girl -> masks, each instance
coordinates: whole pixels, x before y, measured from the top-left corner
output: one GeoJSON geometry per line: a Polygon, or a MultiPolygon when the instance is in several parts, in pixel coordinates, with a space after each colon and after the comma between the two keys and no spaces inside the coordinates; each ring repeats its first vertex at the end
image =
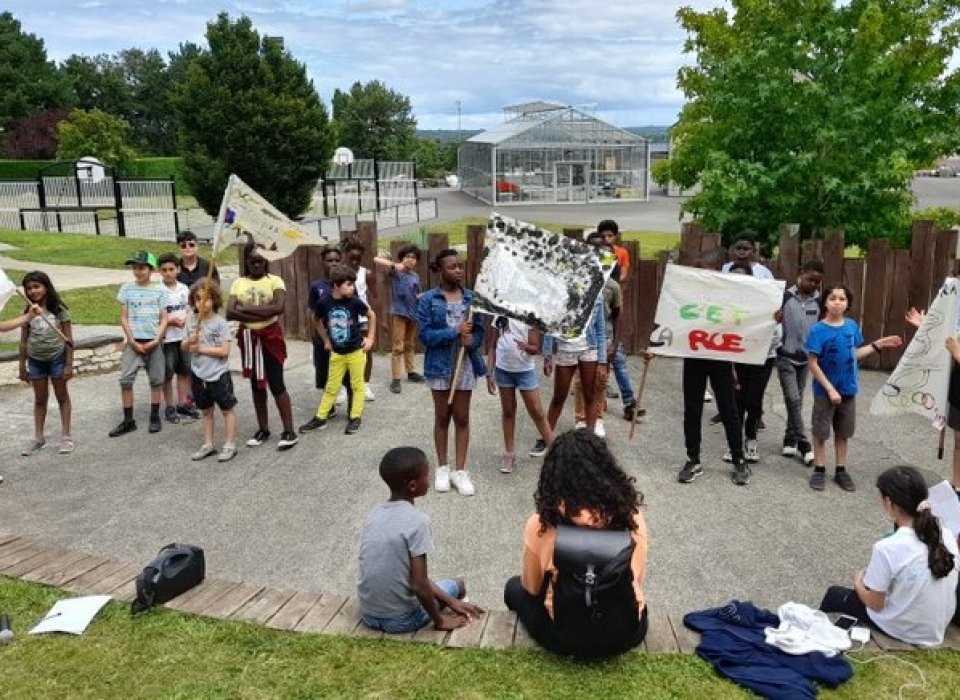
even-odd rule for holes
{"type": "Polygon", "coordinates": [[[902,344],[901,336],[885,336],[866,346],[857,322],[844,316],[852,301],[852,293],[844,285],[828,285],[823,291],[821,298],[821,320],[812,326],[807,339],[808,366],[813,379],[814,403],[811,417],[815,466],[809,484],[812,489],[822,491],[825,487],[826,441],[833,431],[836,462],[835,483],[846,491],[855,491],[855,485],[845,467],[848,440],[854,434],[856,413],[855,399],[858,389],[858,361],[885,348],[896,348],[902,344]]]}
{"type": "Polygon", "coordinates": [[[528,518],[524,529],[522,575],[508,580],[504,594],[505,604],[516,613],[533,638],[541,645],[555,652],[591,656],[618,654],[641,643],[646,633],[647,615],[643,586],[648,549],[646,525],[641,510],[643,495],[637,491],[634,482],[619,466],[603,440],[587,431],[576,430],[559,435],[547,453],[535,495],[536,513],[528,518]],[[609,618],[612,624],[602,640],[588,640],[579,634],[589,631],[572,629],[554,616],[554,587],[557,571],[554,565],[554,551],[557,538],[557,526],[562,525],[605,530],[629,530],[634,546],[630,562],[633,597],[632,605],[620,615],[609,618]]]}
{"type": "MultiPolygon", "coordinates": [[[[354,238],[350,238],[343,242],[343,257],[345,264],[354,271],[357,277],[355,284],[355,292],[358,298],[369,306],[367,277],[369,270],[361,265],[365,251],[365,247],[360,241],[354,238]]],[[[365,401],[374,401],[375,397],[369,383],[372,372],[372,358],[374,353],[368,352],[364,371],[365,391],[365,401]]],[[[349,372],[345,376],[345,386],[348,388],[341,390],[346,392],[345,399],[349,403],[351,402],[349,372]]],[[[366,334],[368,327],[368,321],[367,317],[361,317],[360,333],[366,334]]]]}
{"type": "Polygon", "coordinates": [[[489,345],[488,365],[495,368],[494,376],[487,374],[487,387],[490,394],[496,394],[499,386],[502,412],[501,420],[505,446],[500,472],[507,474],[515,469],[515,444],[516,390],[519,389],[527,411],[537,428],[541,437],[529,454],[534,457],[542,456],[553,439],[553,433],[547,421],[540,401],[539,388],[533,356],[540,352],[541,338],[540,332],[519,321],[498,315],[493,324],[493,338],[489,345]]]}
{"type": "Polygon", "coordinates": [[[71,402],[66,385],[73,373],[73,346],[70,314],[46,273],[34,270],[25,275],[22,281],[28,301],[43,310],[23,326],[21,332],[19,374],[21,380],[31,382],[34,392],[34,438],[21,452],[21,456],[31,456],[45,446],[44,430],[49,393],[51,383],[60,409],[61,425],[60,454],[73,453],[74,442],[71,436],[71,402]],[[56,332],[55,328],[59,329],[63,336],[56,332]]]}
{"type": "Polygon", "coordinates": [[[486,374],[486,368],[480,351],[484,335],[483,324],[471,321],[469,313],[474,292],[463,287],[464,267],[455,250],[446,248],[438,253],[430,268],[440,274],[440,284],[422,295],[418,304],[417,317],[420,341],[425,346],[424,373],[427,384],[432,392],[435,411],[434,438],[438,462],[435,478],[435,489],[439,492],[449,491],[452,484],[462,496],[472,496],[476,491],[465,468],[469,439],[469,418],[470,400],[478,378],[486,374]],[[465,355],[452,403],[447,403],[460,346],[465,349],[465,355]],[[450,469],[447,452],[449,424],[452,418],[455,428],[455,470],[450,469]]]}
{"type": "Polygon", "coordinates": [[[933,516],[924,479],[915,467],[898,465],[881,473],[876,482],[882,509],[894,526],[894,533],[874,543],[867,568],[854,574],[853,589],[840,586],[829,587],[820,605],[821,611],[848,614],[904,642],[925,647],[939,646],[943,641],[945,630],[955,612],[959,554],[955,535],[947,529],[933,516]]]}

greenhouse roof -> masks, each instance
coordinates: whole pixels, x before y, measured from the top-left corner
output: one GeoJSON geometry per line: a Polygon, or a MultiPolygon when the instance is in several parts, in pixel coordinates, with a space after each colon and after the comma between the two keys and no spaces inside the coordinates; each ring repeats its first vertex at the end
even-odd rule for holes
{"type": "Polygon", "coordinates": [[[646,139],[620,128],[607,123],[572,107],[561,109],[553,109],[541,112],[542,118],[532,120],[530,112],[523,118],[514,119],[470,138],[468,142],[485,144],[535,147],[562,144],[601,144],[638,145],[646,143],[646,139]]]}

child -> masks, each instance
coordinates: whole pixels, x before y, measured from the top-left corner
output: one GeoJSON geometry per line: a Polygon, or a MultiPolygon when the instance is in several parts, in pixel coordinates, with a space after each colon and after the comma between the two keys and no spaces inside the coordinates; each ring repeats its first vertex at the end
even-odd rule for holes
{"type": "Polygon", "coordinates": [[[345,431],[350,436],[360,429],[364,404],[364,380],[363,371],[367,355],[373,347],[376,327],[376,314],[355,293],[356,274],[348,267],[339,264],[333,268],[330,274],[332,294],[317,302],[316,310],[319,321],[316,328],[324,347],[330,354],[328,376],[324,392],[315,417],[299,429],[303,431],[326,428],[329,415],[346,372],[350,373],[352,390],[349,419],[345,431]],[[366,333],[361,333],[361,319],[369,317],[366,333]]]}
{"type": "Polygon", "coordinates": [[[218,314],[223,303],[222,292],[215,282],[198,281],[189,291],[188,303],[194,311],[187,322],[186,336],[182,342],[184,354],[190,357],[192,373],[192,393],[197,407],[201,410],[204,441],[199,449],[192,457],[192,461],[199,461],[215,453],[214,440],[214,403],[221,409],[224,421],[224,444],[218,456],[218,462],[228,462],[236,456],[236,415],[233,407],[237,404],[228,362],[231,339],[231,329],[226,320],[218,314]]]}
{"type": "Polygon", "coordinates": [[[446,249],[439,252],[431,266],[432,271],[440,273],[440,284],[422,295],[418,304],[417,317],[420,341],[425,346],[424,369],[427,384],[431,390],[435,410],[434,437],[438,460],[434,488],[439,492],[448,492],[452,484],[462,496],[473,496],[476,490],[465,467],[470,436],[469,423],[470,401],[478,378],[487,374],[481,351],[484,335],[484,325],[471,320],[469,312],[473,296],[472,290],[463,287],[464,268],[456,250],[446,249]],[[455,469],[451,471],[448,460],[448,430],[452,418],[455,428],[455,469]],[[460,347],[466,349],[452,404],[449,395],[460,347]]]}
{"type": "Polygon", "coordinates": [[[73,453],[74,442],[71,436],[71,419],[72,407],[67,384],[73,373],[73,350],[70,312],[60,298],[47,274],[40,271],[32,271],[23,276],[22,284],[31,305],[25,311],[21,333],[19,375],[21,380],[30,381],[34,391],[34,440],[21,451],[21,456],[31,456],[45,446],[44,430],[49,394],[49,385],[52,385],[59,406],[61,423],[60,454],[73,453]]]}
{"type": "MultiPolygon", "coordinates": [[[[369,273],[368,269],[362,266],[362,262],[365,251],[364,245],[358,240],[354,238],[349,238],[343,242],[342,247],[344,263],[353,270],[356,276],[355,291],[358,298],[369,306],[367,277],[369,273]]],[[[366,401],[375,401],[375,396],[369,383],[372,372],[372,353],[367,353],[365,358],[364,373],[364,397],[366,401]]],[[[366,333],[369,321],[366,317],[361,317],[361,333],[366,333]]],[[[347,380],[346,385],[348,389],[348,399],[352,404],[352,397],[349,397],[349,388],[353,383],[347,380]]]]}
{"type": "Polygon", "coordinates": [[[139,251],[125,263],[133,268],[134,282],[122,285],[117,297],[121,305],[121,324],[126,340],[121,360],[120,380],[123,418],[119,425],[108,433],[110,437],[118,437],[138,429],[133,416],[133,384],[140,368],[146,369],[151,389],[151,405],[148,432],[155,433],[162,429],[159,412],[165,371],[165,363],[162,344],[168,321],[168,315],[164,306],[164,289],[151,281],[152,272],[157,268],[157,258],[147,251],[139,251]]]}
{"type": "Polygon", "coordinates": [[[512,473],[516,463],[515,448],[516,389],[520,391],[525,407],[541,436],[529,454],[534,457],[542,456],[553,439],[553,433],[546,419],[540,398],[534,356],[539,353],[542,339],[540,332],[519,321],[498,315],[492,325],[493,337],[489,343],[488,365],[495,368],[493,375],[487,374],[487,387],[490,394],[495,394],[499,386],[502,415],[501,421],[504,438],[505,450],[500,469],[501,473],[512,473]]]}
{"type": "Polygon", "coordinates": [[[731,254],[730,260],[723,265],[722,272],[729,272],[733,264],[737,262],[745,263],[750,265],[754,276],[761,279],[774,279],[773,273],[763,264],[755,260],[756,248],[754,232],[743,231],[738,234],[730,250],[731,254]]]}
{"type": "MultiPolygon", "coordinates": [[[[177,240],[181,255],[178,261],[179,269],[177,279],[190,289],[196,282],[207,279],[210,263],[198,255],[198,242],[196,234],[188,229],[180,232],[177,240]]],[[[212,279],[219,284],[220,280],[219,271],[215,268],[212,273],[212,279]]]]}
{"type": "Polygon", "coordinates": [[[416,311],[419,296],[421,291],[419,276],[414,270],[420,259],[421,254],[418,247],[412,244],[403,246],[397,252],[398,263],[394,263],[387,258],[375,257],[374,264],[388,269],[392,282],[391,307],[391,378],[390,391],[396,394],[401,393],[401,376],[405,367],[408,382],[421,384],[424,380],[423,376],[414,371],[414,351],[417,334],[416,311]]]}
{"type": "MultiPolygon", "coordinates": [[[[319,319],[317,315],[317,306],[320,301],[329,297],[332,292],[330,277],[331,270],[341,262],[341,253],[339,247],[332,245],[326,245],[320,252],[321,265],[319,277],[312,282],[308,294],[308,307],[311,313],[310,318],[311,327],[313,331],[311,335],[313,361],[315,372],[315,386],[322,394],[325,388],[329,372],[330,353],[325,348],[317,330],[319,319]]],[[[327,418],[332,418],[336,413],[336,406],[330,412],[327,418]]],[[[304,426],[300,426],[300,433],[304,432],[304,426]]]]}
{"type": "Polygon", "coordinates": [[[168,422],[179,423],[179,413],[189,415],[189,410],[185,404],[190,391],[191,379],[191,360],[189,355],[185,355],[182,346],[188,314],[190,289],[184,284],[178,281],[179,265],[178,257],[171,253],[164,253],[158,258],[164,295],[163,305],[168,315],[168,324],[163,344],[165,363],[165,376],[163,390],[165,405],[165,417],[168,422]],[[178,400],[174,397],[174,378],[176,378],[176,392],[178,400]]]}
{"type": "Polygon", "coordinates": [[[825,487],[825,471],[826,441],[833,431],[836,462],[834,481],[843,489],[850,492],[855,491],[855,485],[846,468],[847,444],[855,429],[856,407],[855,399],[858,389],[858,361],[885,348],[896,348],[902,344],[901,336],[886,336],[860,348],[864,341],[859,326],[845,315],[852,301],[852,292],[844,285],[829,285],[823,291],[821,299],[822,319],[811,327],[806,344],[809,370],[813,377],[814,404],[811,418],[815,464],[809,483],[812,489],[822,491],[825,487]]]}
{"type": "Polygon", "coordinates": [[[414,499],[425,495],[429,489],[429,468],[425,454],[416,447],[397,447],[387,452],[379,464],[379,474],[390,490],[390,500],[369,511],[364,524],[360,544],[358,594],[361,618],[368,627],[391,634],[401,634],[415,631],[432,621],[436,630],[452,630],[463,626],[484,612],[481,608],[465,601],[466,591],[463,580],[442,580],[435,583],[428,578],[427,556],[433,549],[429,517],[414,507],[414,499]]]}
{"type": "MultiPolygon", "coordinates": [[[[637,407],[635,398],[626,364],[626,354],[622,344],[618,341],[613,348],[611,365],[613,370],[623,404],[625,420],[632,421],[637,407]]],[[[619,225],[613,220],[602,220],[597,227],[597,232],[602,235],[604,242],[613,249],[618,261],[619,276],[618,280],[622,293],[626,293],[626,285],[630,267],[629,253],[620,243],[619,225]]],[[[617,398],[614,392],[606,394],[610,398],[617,398]]]]}
{"type": "Polygon", "coordinates": [[[277,449],[283,451],[294,447],[299,439],[293,425],[291,401],[284,382],[283,367],[286,357],[286,347],[283,330],[278,320],[285,303],[285,285],[280,277],[269,274],[267,260],[259,253],[255,243],[248,243],[243,249],[245,276],[238,278],[231,287],[226,315],[227,319],[240,321],[238,344],[242,357],[243,377],[249,377],[258,427],[258,431],[245,443],[249,447],[258,447],[266,442],[270,435],[268,420],[266,391],[268,386],[274,398],[283,426],[277,449]]]}

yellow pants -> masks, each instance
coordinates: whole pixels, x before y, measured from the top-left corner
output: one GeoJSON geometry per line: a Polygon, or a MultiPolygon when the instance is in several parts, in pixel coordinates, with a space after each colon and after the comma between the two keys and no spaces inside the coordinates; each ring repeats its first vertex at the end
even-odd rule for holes
{"type": "Polygon", "coordinates": [[[347,369],[350,373],[350,383],[352,391],[352,399],[350,407],[350,418],[361,418],[365,399],[365,389],[364,372],[367,359],[366,354],[362,348],[348,354],[340,354],[332,351],[330,355],[328,376],[323,395],[316,414],[318,418],[325,419],[334,405],[338,391],[347,369]]]}

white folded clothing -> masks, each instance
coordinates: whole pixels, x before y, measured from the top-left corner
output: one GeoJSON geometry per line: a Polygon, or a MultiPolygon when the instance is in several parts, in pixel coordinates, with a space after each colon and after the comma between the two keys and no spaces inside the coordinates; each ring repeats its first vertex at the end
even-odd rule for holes
{"type": "Polygon", "coordinates": [[[781,621],[779,628],[765,628],[765,641],[789,654],[798,655],[817,651],[830,657],[851,648],[851,642],[846,632],[832,624],[826,614],[821,611],[812,609],[805,605],[790,602],[779,607],[778,614],[781,621]]]}

